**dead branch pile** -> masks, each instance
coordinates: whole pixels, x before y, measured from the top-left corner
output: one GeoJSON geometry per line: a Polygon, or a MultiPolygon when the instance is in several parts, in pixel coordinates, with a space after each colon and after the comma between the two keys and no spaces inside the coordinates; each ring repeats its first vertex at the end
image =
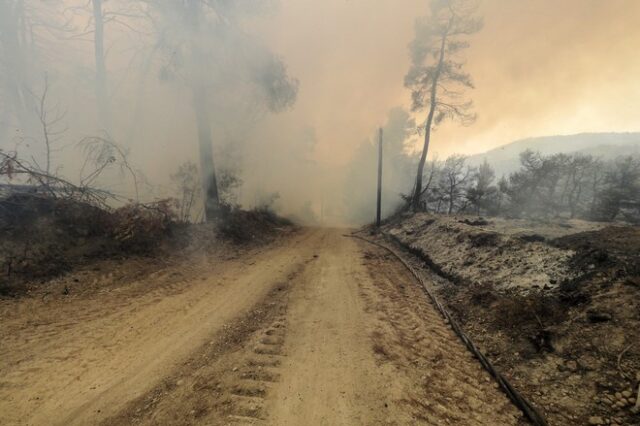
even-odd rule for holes
{"type": "Polygon", "coordinates": [[[93,188],[88,185],[77,185],[55,175],[42,170],[34,163],[27,160],[20,159],[16,151],[8,152],[0,150],[0,176],[6,179],[9,183],[2,185],[4,192],[10,193],[15,192],[28,192],[34,196],[42,196],[54,199],[63,199],[86,203],[95,206],[106,208],[109,200],[117,198],[114,194],[104,190],[93,188]],[[18,184],[11,184],[17,180],[18,184]]]}

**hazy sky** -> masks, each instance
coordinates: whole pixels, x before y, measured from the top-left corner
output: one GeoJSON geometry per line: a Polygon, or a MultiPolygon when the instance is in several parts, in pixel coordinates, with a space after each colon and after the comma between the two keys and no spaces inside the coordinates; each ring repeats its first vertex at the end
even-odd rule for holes
{"type": "MultiPolygon", "coordinates": [[[[244,183],[237,197],[248,206],[259,203],[262,196],[280,193],[281,204],[294,213],[310,209],[327,214],[347,204],[342,190],[346,174],[353,172],[352,156],[363,142],[373,137],[378,127],[387,123],[389,110],[410,105],[410,95],[402,84],[409,65],[408,44],[413,40],[415,19],[427,13],[429,0],[271,0],[279,6],[267,15],[241,18],[238,33],[217,45],[214,36],[205,75],[209,76],[209,104],[216,165],[239,174],[244,183]],[[300,83],[297,102],[290,112],[265,115],[255,101],[265,94],[252,81],[269,56],[263,50],[277,52],[300,83]],[[254,38],[262,39],[265,49],[256,48],[254,38]]],[[[468,70],[475,79],[476,89],[468,93],[475,100],[478,122],[466,129],[452,122],[435,131],[431,154],[478,153],[524,137],[604,131],[640,131],[640,25],[640,0],[480,0],[486,27],[472,39],[472,46],[466,53],[468,70]]],[[[115,138],[131,149],[129,160],[145,175],[155,191],[149,198],[172,194],[171,174],[185,161],[198,161],[197,134],[189,87],[179,75],[158,78],[174,56],[166,46],[156,52],[153,31],[146,35],[144,23],[131,21],[144,31],[130,31],[130,26],[108,24],[106,30],[108,85],[115,138]]],[[[94,93],[95,65],[91,37],[55,37],[39,26],[29,90],[41,94],[44,71],[50,78],[49,105],[60,105],[68,112],[64,146],[54,154],[53,164],[71,178],[79,175],[84,153],[74,144],[84,136],[100,134],[94,93]]],[[[32,9],[52,24],[64,20],[54,2],[44,2],[52,7],[32,9]]],[[[110,178],[101,184],[111,190],[133,193],[125,179],[110,178]]],[[[89,9],[79,15],[76,31],[80,35],[91,14],[89,9]]],[[[43,158],[43,144],[31,144],[30,153],[43,158]]],[[[360,173],[366,177],[376,169],[363,163],[360,173]]],[[[85,4],[83,0],[65,0],[64,5],[85,4]]],[[[131,0],[112,1],[109,8],[127,3],[131,0]]],[[[0,142],[14,147],[14,137],[0,142]]],[[[181,27],[173,21],[170,27],[180,33],[181,27]]],[[[415,118],[423,122],[424,112],[415,118]]]]}
{"type": "MultiPolygon", "coordinates": [[[[467,53],[468,69],[473,76],[477,88],[469,93],[475,101],[478,121],[468,128],[448,124],[437,131],[433,149],[442,156],[455,152],[476,153],[524,137],[597,131],[640,131],[640,25],[640,0],[483,0],[481,8],[486,27],[474,38],[467,53]]],[[[427,0],[281,0],[278,12],[271,18],[260,22],[260,32],[266,35],[266,42],[286,60],[291,72],[302,81],[296,108],[281,119],[297,120],[315,128],[318,139],[316,148],[318,159],[338,163],[347,161],[356,146],[384,121],[389,108],[400,105],[409,106],[409,94],[403,87],[403,79],[408,67],[408,44],[413,36],[413,23],[416,16],[423,15],[427,8],[427,0]]]]}

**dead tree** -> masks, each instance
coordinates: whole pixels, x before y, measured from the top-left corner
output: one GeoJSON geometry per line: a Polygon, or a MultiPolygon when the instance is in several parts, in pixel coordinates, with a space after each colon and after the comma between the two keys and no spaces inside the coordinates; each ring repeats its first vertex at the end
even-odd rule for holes
{"type": "Polygon", "coordinates": [[[92,0],[94,28],[94,44],[95,68],[95,90],[97,102],[99,119],[106,132],[111,131],[110,114],[110,110],[108,101],[107,82],[107,74],[105,53],[104,44],[104,16],[102,0],[92,0]]]}
{"type": "Polygon", "coordinates": [[[66,115],[66,111],[64,111],[58,106],[51,108],[47,106],[47,99],[49,91],[49,84],[47,75],[45,73],[44,80],[44,86],[42,94],[39,96],[36,108],[36,111],[41,128],[43,142],[45,146],[45,166],[43,170],[47,175],[51,175],[52,156],[53,146],[68,129],[65,127],[59,127],[66,115]]]}
{"type": "Polygon", "coordinates": [[[0,150],[0,177],[6,179],[9,183],[15,180],[30,187],[34,195],[43,194],[41,195],[56,199],[64,199],[88,203],[103,208],[108,208],[108,200],[118,199],[115,195],[107,191],[94,188],[82,185],[77,185],[61,177],[51,174],[47,174],[38,166],[27,160],[21,159],[15,151],[8,152],[0,150]]]}
{"type": "Polygon", "coordinates": [[[76,145],[83,150],[85,158],[80,173],[80,186],[85,187],[93,186],[96,181],[106,170],[116,168],[122,175],[126,174],[130,176],[132,181],[135,193],[135,202],[139,203],[140,199],[139,194],[139,184],[141,173],[134,168],[129,161],[129,152],[107,135],[106,137],[85,137],[76,145]]]}
{"type": "Polygon", "coordinates": [[[483,207],[486,207],[488,198],[496,194],[497,188],[492,185],[495,178],[495,172],[486,159],[485,159],[475,172],[473,178],[473,184],[467,190],[466,198],[474,206],[475,214],[479,216],[483,207]]]}
{"type": "Polygon", "coordinates": [[[446,119],[457,119],[464,125],[472,124],[476,116],[471,112],[472,102],[463,99],[463,89],[473,87],[470,75],[463,70],[463,61],[458,58],[460,52],[470,45],[465,39],[480,30],[483,22],[474,16],[476,8],[472,0],[431,0],[431,14],[427,18],[419,20],[416,25],[416,35],[410,47],[412,64],[405,78],[405,86],[412,91],[413,111],[419,111],[427,108],[428,112],[424,127],[424,143],[418,167],[412,202],[413,209],[418,210],[420,206],[420,198],[423,192],[423,174],[431,137],[432,128],[446,119]]]}
{"type": "Polygon", "coordinates": [[[453,155],[446,159],[443,167],[442,176],[442,186],[447,198],[448,204],[448,214],[452,214],[455,204],[462,196],[464,191],[465,185],[472,174],[472,169],[469,168],[465,168],[466,157],[461,155],[453,155]]]}

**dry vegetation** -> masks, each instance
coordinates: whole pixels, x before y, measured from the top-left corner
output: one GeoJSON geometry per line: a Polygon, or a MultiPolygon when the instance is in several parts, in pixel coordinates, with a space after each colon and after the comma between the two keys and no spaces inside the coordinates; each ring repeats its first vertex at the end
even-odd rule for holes
{"type": "Polygon", "coordinates": [[[170,199],[148,204],[130,204],[114,209],[95,205],[73,197],[53,197],[40,191],[28,193],[16,193],[0,199],[0,294],[4,296],[14,296],[26,293],[35,286],[46,284],[48,279],[101,260],[137,257],[175,257],[177,253],[184,256],[195,251],[207,251],[220,240],[227,240],[237,244],[263,241],[275,235],[277,228],[289,227],[291,223],[266,210],[243,211],[238,209],[227,209],[223,218],[214,224],[191,224],[179,221],[175,202],[170,199]]]}

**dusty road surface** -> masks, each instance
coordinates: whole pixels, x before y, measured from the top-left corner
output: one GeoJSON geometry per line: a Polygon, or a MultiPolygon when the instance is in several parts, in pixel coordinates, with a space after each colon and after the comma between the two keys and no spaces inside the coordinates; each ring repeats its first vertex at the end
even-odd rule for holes
{"type": "Polygon", "coordinates": [[[132,292],[129,287],[69,300],[63,304],[38,300],[3,302],[0,312],[0,424],[59,425],[197,424],[334,425],[515,425],[522,421],[519,413],[483,371],[428,302],[415,281],[398,262],[379,249],[343,236],[344,230],[307,229],[244,256],[213,263],[190,272],[183,264],[178,271],[141,277],[132,292]]]}

